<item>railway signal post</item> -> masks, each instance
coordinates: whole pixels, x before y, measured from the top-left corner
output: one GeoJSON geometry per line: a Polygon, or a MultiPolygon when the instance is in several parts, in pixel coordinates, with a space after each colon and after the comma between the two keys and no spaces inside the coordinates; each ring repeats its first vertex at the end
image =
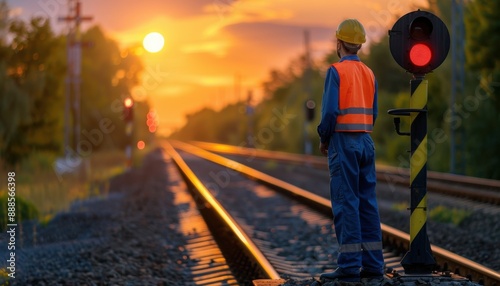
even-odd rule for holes
{"type": "Polygon", "coordinates": [[[316,104],[314,100],[310,99],[308,99],[304,104],[305,117],[306,119],[304,125],[304,148],[305,154],[309,155],[312,154],[312,145],[311,140],[309,134],[309,129],[308,127],[310,123],[314,121],[315,115],[315,110],[316,104]]]}
{"type": "Polygon", "coordinates": [[[131,168],[132,164],[132,152],[133,146],[132,148],[133,142],[133,111],[134,101],[129,97],[128,97],[124,99],[123,116],[125,123],[125,131],[127,140],[125,152],[126,156],[126,166],[127,168],[131,168]]]}
{"type": "Polygon", "coordinates": [[[427,210],[427,129],[427,100],[428,83],[424,75],[431,72],[441,64],[447,56],[450,46],[450,37],[447,27],[438,17],[431,13],[418,10],[407,14],[398,19],[389,33],[390,49],[392,55],[396,62],[408,72],[413,73],[413,78],[410,82],[411,93],[410,102],[410,108],[402,109],[391,109],[387,113],[397,116],[409,116],[411,121],[410,133],[400,132],[399,127],[400,118],[395,116],[394,121],[398,135],[410,135],[410,187],[411,191],[410,208],[410,246],[408,251],[401,262],[406,274],[431,274],[436,265],[430,246],[426,230],[427,210]]]}

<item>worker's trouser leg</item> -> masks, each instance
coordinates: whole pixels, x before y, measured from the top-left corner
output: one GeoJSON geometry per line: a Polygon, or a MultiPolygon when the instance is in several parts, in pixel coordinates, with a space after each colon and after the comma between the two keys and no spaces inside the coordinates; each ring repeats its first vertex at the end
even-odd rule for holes
{"type": "Polygon", "coordinates": [[[360,203],[359,207],[361,228],[362,232],[362,266],[364,270],[372,273],[383,274],[383,269],[384,265],[382,249],[382,238],[379,213],[376,195],[375,191],[376,183],[375,158],[373,141],[369,135],[366,133],[363,139],[366,157],[365,164],[360,165],[359,189],[360,203]]]}
{"type": "Polygon", "coordinates": [[[370,272],[381,272],[383,268],[382,246],[381,239],[380,222],[375,192],[376,178],[374,160],[374,146],[371,137],[365,133],[335,133],[331,138],[328,152],[330,175],[330,191],[336,235],[340,248],[337,262],[338,266],[350,273],[358,273],[361,267],[370,272]]]}

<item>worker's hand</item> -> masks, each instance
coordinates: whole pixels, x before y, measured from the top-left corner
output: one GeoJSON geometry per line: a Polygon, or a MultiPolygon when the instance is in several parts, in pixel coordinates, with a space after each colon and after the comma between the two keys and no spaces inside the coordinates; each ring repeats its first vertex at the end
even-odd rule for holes
{"type": "Polygon", "coordinates": [[[328,154],[328,143],[320,143],[319,149],[320,149],[321,154],[322,154],[326,157],[328,154]]]}

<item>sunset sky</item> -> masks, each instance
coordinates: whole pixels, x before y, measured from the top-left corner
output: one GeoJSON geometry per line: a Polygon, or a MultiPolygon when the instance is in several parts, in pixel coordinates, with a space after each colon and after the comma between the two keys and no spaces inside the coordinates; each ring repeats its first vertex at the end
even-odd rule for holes
{"type": "MultiPolygon", "coordinates": [[[[364,24],[369,41],[375,40],[392,26],[396,15],[400,16],[414,10],[415,5],[421,5],[426,0],[358,0],[342,1],[320,0],[198,0],[175,1],[155,0],[125,0],[117,1],[81,0],[83,16],[94,16],[92,23],[82,25],[83,29],[96,24],[102,27],[109,37],[115,39],[123,48],[141,45],[143,38],[150,32],[160,32],[165,38],[165,46],[162,51],[154,54],[146,52],[142,55],[146,68],[143,85],[139,90],[145,91],[148,99],[160,116],[160,133],[167,134],[185,123],[185,114],[194,112],[205,106],[218,109],[229,103],[245,98],[250,89],[257,98],[261,93],[260,87],[272,68],[284,68],[290,60],[299,56],[304,50],[304,29],[309,31],[313,58],[318,59],[333,48],[334,32],[341,21],[347,18],[357,18],[364,24]]],[[[34,15],[51,17],[54,30],[64,31],[65,24],[57,22],[57,17],[68,14],[67,0],[7,0],[14,16],[28,18],[34,15]]]]}

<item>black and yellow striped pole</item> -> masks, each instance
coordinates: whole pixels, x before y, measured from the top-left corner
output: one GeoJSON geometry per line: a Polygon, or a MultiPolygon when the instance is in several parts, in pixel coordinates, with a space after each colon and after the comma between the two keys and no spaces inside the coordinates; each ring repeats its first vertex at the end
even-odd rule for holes
{"type": "Polygon", "coordinates": [[[410,112],[411,126],[410,139],[411,137],[410,178],[410,187],[411,191],[410,208],[410,245],[409,250],[401,262],[406,274],[426,274],[430,273],[434,270],[436,263],[433,257],[428,238],[426,229],[427,213],[427,112],[427,99],[428,81],[422,77],[411,80],[411,87],[410,110],[416,112],[410,112]]]}
{"type": "Polygon", "coordinates": [[[436,264],[432,254],[426,228],[427,216],[427,120],[427,98],[428,82],[424,79],[425,75],[441,65],[448,53],[450,46],[450,37],[447,27],[441,19],[429,12],[418,10],[409,13],[399,18],[389,32],[389,44],[391,53],[395,61],[408,72],[414,76],[410,83],[411,89],[410,108],[389,110],[389,114],[395,115],[410,116],[411,122],[411,133],[399,132],[399,118],[394,119],[397,133],[401,135],[410,135],[411,141],[410,174],[410,187],[411,191],[410,210],[410,248],[401,262],[406,274],[431,274],[436,264]]]}

